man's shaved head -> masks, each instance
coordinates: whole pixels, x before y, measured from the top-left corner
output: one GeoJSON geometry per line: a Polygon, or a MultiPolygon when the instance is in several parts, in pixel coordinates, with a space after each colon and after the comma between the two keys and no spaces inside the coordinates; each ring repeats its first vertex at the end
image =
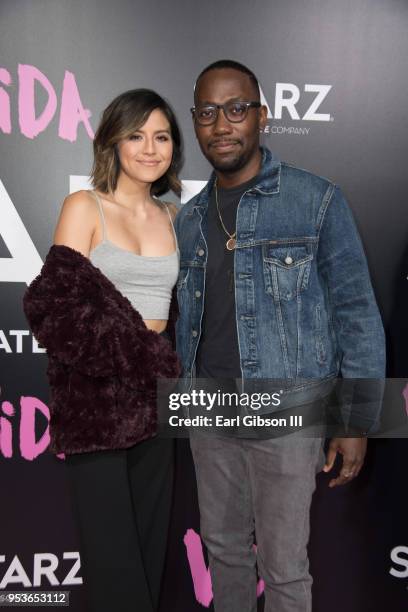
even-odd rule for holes
{"type": "Polygon", "coordinates": [[[260,101],[260,92],[258,80],[254,73],[248,68],[244,65],[236,61],[232,60],[225,59],[223,60],[219,60],[209,65],[201,71],[196,80],[195,87],[195,91],[199,82],[199,81],[203,75],[213,70],[227,69],[231,69],[236,70],[248,76],[253,86],[255,95],[254,100],[256,101],[260,101]]]}

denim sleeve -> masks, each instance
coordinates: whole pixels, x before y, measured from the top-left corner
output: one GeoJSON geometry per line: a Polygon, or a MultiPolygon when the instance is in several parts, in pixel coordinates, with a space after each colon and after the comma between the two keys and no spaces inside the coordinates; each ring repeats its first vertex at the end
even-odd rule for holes
{"type": "Polygon", "coordinates": [[[348,430],[365,434],[375,432],[378,427],[383,395],[385,371],[385,343],[383,326],[371,283],[366,259],[361,241],[350,209],[340,189],[335,187],[328,202],[321,228],[317,257],[320,274],[326,284],[331,318],[335,334],[340,365],[340,374],[343,379],[355,379],[347,381],[337,387],[337,400],[343,423],[348,430]]]}
{"type": "Polygon", "coordinates": [[[321,226],[317,259],[319,270],[327,287],[332,320],[335,332],[340,361],[340,372],[343,378],[385,378],[385,346],[383,326],[371,283],[366,259],[360,238],[350,209],[339,188],[335,187],[329,200],[321,226]]]}

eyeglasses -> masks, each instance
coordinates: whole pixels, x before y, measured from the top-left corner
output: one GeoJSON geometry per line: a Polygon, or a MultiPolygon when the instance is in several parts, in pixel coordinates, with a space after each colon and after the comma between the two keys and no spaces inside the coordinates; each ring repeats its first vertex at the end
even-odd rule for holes
{"type": "Polygon", "coordinates": [[[233,123],[239,123],[245,120],[247,116],[249,108],[257,108],[261,107],[261,103],[257,101],[251,101],[247,102],[228,102],[224,104],[211,104],[199,106],[194,106],[190,109],[194,120],[200,125],[206,126],[214,124],[217,120],[220,108],[222,109],[227,120],[233,123]]]}

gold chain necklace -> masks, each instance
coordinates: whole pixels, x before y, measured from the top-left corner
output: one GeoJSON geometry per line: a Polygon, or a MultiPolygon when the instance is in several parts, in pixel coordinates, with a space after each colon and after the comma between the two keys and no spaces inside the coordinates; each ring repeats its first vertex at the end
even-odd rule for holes
{"type": "Polygon", "coordinates": [[[223,229],[226,234],[227,234],[228,238],[226,245],[227,250],[231,251],[235,249],[236,245],[236,230],[234,233],[230,234],[226,228],[223,222],[220,212],[219,207],[218,199],[217,178],[214,185],[215,187],[215,194],[216,206],[220,222],[223,229]]]}

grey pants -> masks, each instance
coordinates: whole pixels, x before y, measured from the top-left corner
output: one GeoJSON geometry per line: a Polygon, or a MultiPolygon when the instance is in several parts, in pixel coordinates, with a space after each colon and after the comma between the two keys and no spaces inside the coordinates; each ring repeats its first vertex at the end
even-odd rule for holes
{"type": "Polygon", "coordinates": [[[316,475],[324,466],[323,440],[319,438],[307,438],[299,432],[275,439],[255,440],[230,437],[195,431],[189,436],[197,478],[202,538],[208,551],[214,598],[215,612],[255,612],[257,608],[256,586],[257,582],[256,562],[260,576],[265,581],[265,612],[311,612],[311,579],[306,547],[309,537],[309,513],[316,475]],[[257,551],[254,546],[254,534],[256,538],[257,551]]]}

